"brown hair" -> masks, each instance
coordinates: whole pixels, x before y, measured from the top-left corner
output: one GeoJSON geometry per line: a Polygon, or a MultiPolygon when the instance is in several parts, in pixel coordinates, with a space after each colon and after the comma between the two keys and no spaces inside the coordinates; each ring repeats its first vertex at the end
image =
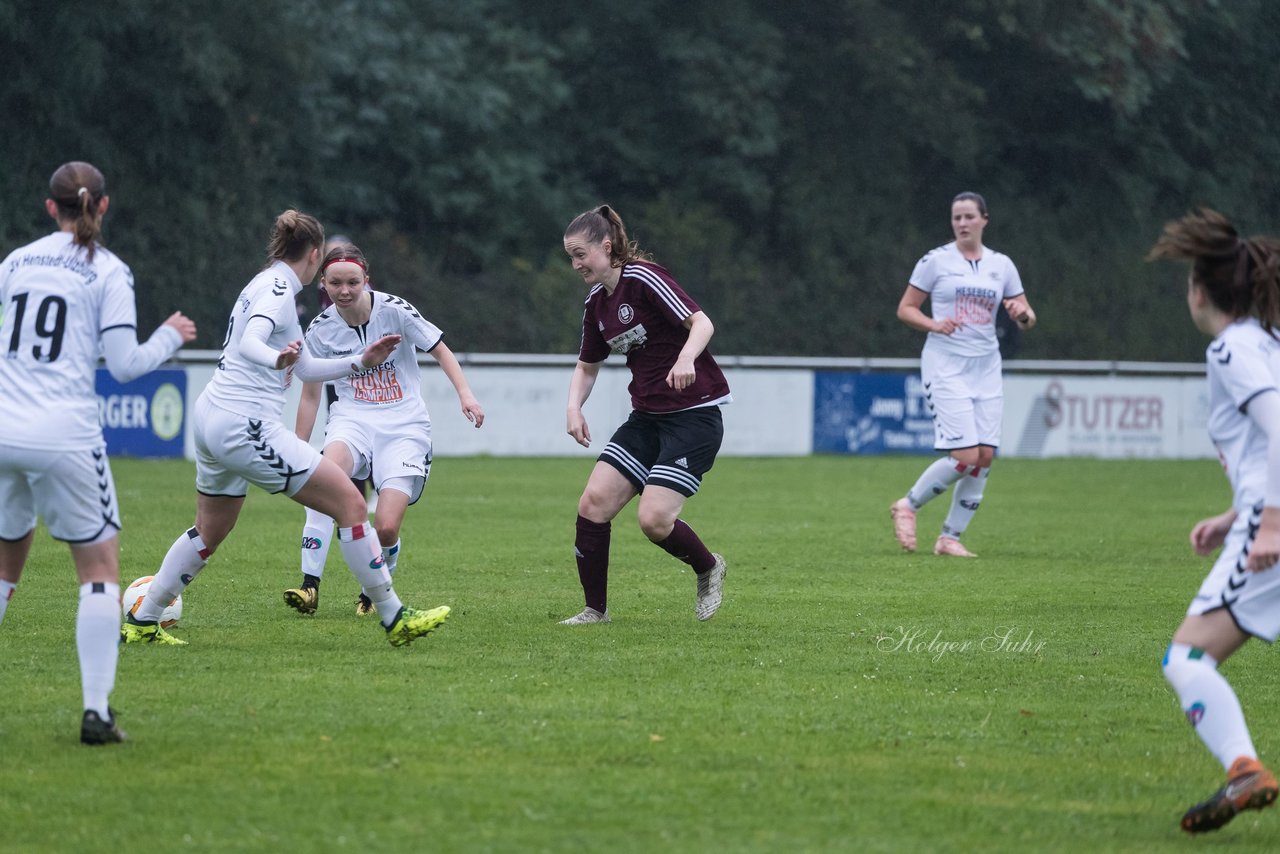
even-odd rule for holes
{"type": "Polygon", "coordinates": [[[1213,305],[1233,318],[1254,314],[1268,333],[1280,325],[1280,239],[1264,236],[1242,238],[1228,218],[1211,209],[1204,208],[1164,225],[1163,233],[1146,256],[1146,260],[1168,259],[1190,261],[1192,282],[1205,288],[1213,305]]]}
{"type": "Polygon", "coordinates": [[[953,208],[956,203],[963,201],[972,201],[976,204],[979,214],[984,217],[988,217],[987,205],[983,196],[976,192],[968,191],[960,193],[954,197],[951,204],[953,208]]]}
{"type": "Polygon", "coordinates": [[[333,263],[344,262],[354,263],[361,267],[367,278],[369,269],[367,261],[362,251],[352,243],[344,242],[333,246],[326,254],[320,268],[320,272],[323,277],[325,269],[333,263]]]}
{"type": "Polygon", "coordinates": [[[322,247],[325,242],[323,227],[316,218],[296,210],[291,209],[283,212],[276,219],[271,231],[268,253],[269,260],[298,261],[312,249],[322,247]]]}
{"type": "Polygon", "coordinates": [[[102,226],[102,216],[99,210],[100,203],[105,194],[105,179],[101,172],[89,162],[73,161],[61,165],[53,174],[49,183],[51,196],[57,207],[57,219],[60,225],[69,222],[73,224],[73,242],[86,249],[88,261],[92,261],[96,243],[100,237],[102,226]]]}
{"type": "Polygon", "coordinates": [[[630,261],[651,259],[648,253],[642,252],[635,241],[629,241],[624,223],[616,211],[606,204],[580,214],[573,219],[565,230],[564,237],[581,234],[592,242],[600,242],[607,238],[611,241],[610,257],[612,266],[619,267],[630,261]]]}

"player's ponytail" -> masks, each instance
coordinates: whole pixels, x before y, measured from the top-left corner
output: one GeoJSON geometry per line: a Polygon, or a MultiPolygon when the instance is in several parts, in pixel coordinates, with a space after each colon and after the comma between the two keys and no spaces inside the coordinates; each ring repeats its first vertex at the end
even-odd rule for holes
{"type": "Polygon", "coordinates": [[[1166,224],[1162,234],[1147,255],[1146,260],[1168,259],[1190,261],[1192,280],[1204,288],[1214,306],[1233,318],[1255,315],[1268,332],[1280,327],[1280,239],[1264,236],[1242,238],[1228,218],[1211,209],[1204,208],[1166,224]]]}
{"type": "Polygon", "coordinates": [[[101,172],[90,163],[79,161],[64,163],[55,171],[49,182],[51,197],[57,208],[57,220],[61,227],[70,224],[74,242],[85,249],[88,260],[92,261],[102,228],[101,200],[105,197],[105,180],[101,172]]]}
{"type": "Polygon", "coordinates": [[[312,250],[323,246],[325,242],[324,229],[316,217],[291,209],[283,212],[276,219],[271,232],[268,248],[268,261],[282,261],[291,262],[300,260],[312,250]]]}
{"type": "Polygon", "coordinates": [[[625,225],[620,216],[611,206],[604,204],[576,216],[565,230],[564,238],[581,234],[590,242],[597,243],[607,238],[611,242],[610,256],[612,267],[619,267],[628,262],[636,260],[649,260],[650,256],[639,248],[637,243],[628,238],[625,225]]]}

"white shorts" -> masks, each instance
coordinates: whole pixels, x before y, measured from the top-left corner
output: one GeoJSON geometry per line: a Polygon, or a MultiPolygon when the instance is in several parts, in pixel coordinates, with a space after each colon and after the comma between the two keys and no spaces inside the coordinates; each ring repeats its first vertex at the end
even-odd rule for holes
{"type": "Polygon", "coordinates": [[[1239,514],[1227,535],[1222,551],[1188,609],[1187,615],[1201,615],[1224,607],[1242,632],[1273,643],[1280,634],[1280,563],[1260,572],[1250,572],[1244,565],[1259,523],[1262,509],[1260,504],[1248,512],[1239,514]]]}
{"type": "Polygon", "coordinates": [[[429,475],[432,458],[432,443],[429,428],[421,424],[409,425],[397,424],[393,433],[364,419],[336,416],[326,424],[325,445],[341,441],[350,451],[353,461],[352,477],[358,479],[372,478],[375,489],[380,491],[388,481],[404,478],[411,481],[410,505],[420,498],[429,475]]]}
{"type": "Polygon", "coordinates": [[[213,496],[244,497],[251,483],[271,493],[284,493],[292,497],[305,484],[320,463],[320,453],[278,422],[267,421],[230,412],[210,402],[202,394],[194,408],[192,419],[196,458],[196,490],[203,494],[213,496]]]}
{"type": "Polygon", "coordinates": [[[114,538],[121,528],[116,492],[105,446],[84,450],[47,451],[0,445],[0,540],[15,541],[22,539],[36,526],[37,516],[43,519],[52,537],[72,544],[90,545],[114,538]]]}
{"type": "Polygon", "coordinates": [[[984,356],[966,357],[938,353],[927,349],[922,353],[921,370],[926,400],[934,425],[936,450],[945,451],[982,445],[998,447],[1000,442],[1003,410],[1002,363],[998,351],[984,356]]]}

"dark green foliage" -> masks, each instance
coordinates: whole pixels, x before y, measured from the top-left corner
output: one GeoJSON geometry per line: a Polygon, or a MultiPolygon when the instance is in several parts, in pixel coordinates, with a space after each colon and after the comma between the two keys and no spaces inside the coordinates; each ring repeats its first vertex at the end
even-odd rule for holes
{"type": "Polygon", "coordinates": [[[1164,221],[1200,204],[1215,205],[1251,232],[1280,231],[1280,192],[1272,179],[1280,142],[1270,125],[1280,94],[1271,36],[1280,24],[1280,6],[1262,1],[960,0],[944,7],[922,0],[815,0],[803,3],[549,2],[394,0],[192,4],[0,1],[0,108],[6,118],[0,140],[0,249],[28,241],[48,227],[39,204],[50,172],[65,159],[89,159],[105,170],[114,202],[105,237],[136,271],[143,331],[179,307],[198,319],[203,348],[219,345],[231,296],[259,266],[272,216],[292,205],[361,242],[373,261],[375,283],[417,301],[460,351],[572,352],[583,291],[558,250],[563,227],[575,213],[605,200],[619,208],[639,241],[684,284],[717,322],[717,353],[908,356],[918,353],[921,337],[896,321],[893,311],[916,258],[949,239],[947,203],[958,190],[978,189],[992,204],[988,243],[1016,259],[1042,324],[1022,341],[1021,357],[1196,360],[1202,343],[1180,312],[1181,271],[1140,261],[1164,221]]]}

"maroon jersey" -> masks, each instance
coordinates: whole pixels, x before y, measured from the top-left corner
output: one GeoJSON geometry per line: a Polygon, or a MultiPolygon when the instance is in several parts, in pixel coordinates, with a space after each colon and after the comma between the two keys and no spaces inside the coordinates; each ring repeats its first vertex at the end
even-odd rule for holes
{"type": "Polygon", "coordinates": [[[612,353],[625,354],[633,378],[628,387],[634,410],[656,414],[673,412],[722,401],[730,396],[727,380],[707,348],[695,360],[695,382],[681,392],[669,387],[665,381],[689,335],[683,322],[700,309],[663,267],[651,263],[635,261],[623,265],[618,285],[611,295],[600,283],[593,287],[586,300],[579,360],[591,364],[602,362],[612,353]]]}

